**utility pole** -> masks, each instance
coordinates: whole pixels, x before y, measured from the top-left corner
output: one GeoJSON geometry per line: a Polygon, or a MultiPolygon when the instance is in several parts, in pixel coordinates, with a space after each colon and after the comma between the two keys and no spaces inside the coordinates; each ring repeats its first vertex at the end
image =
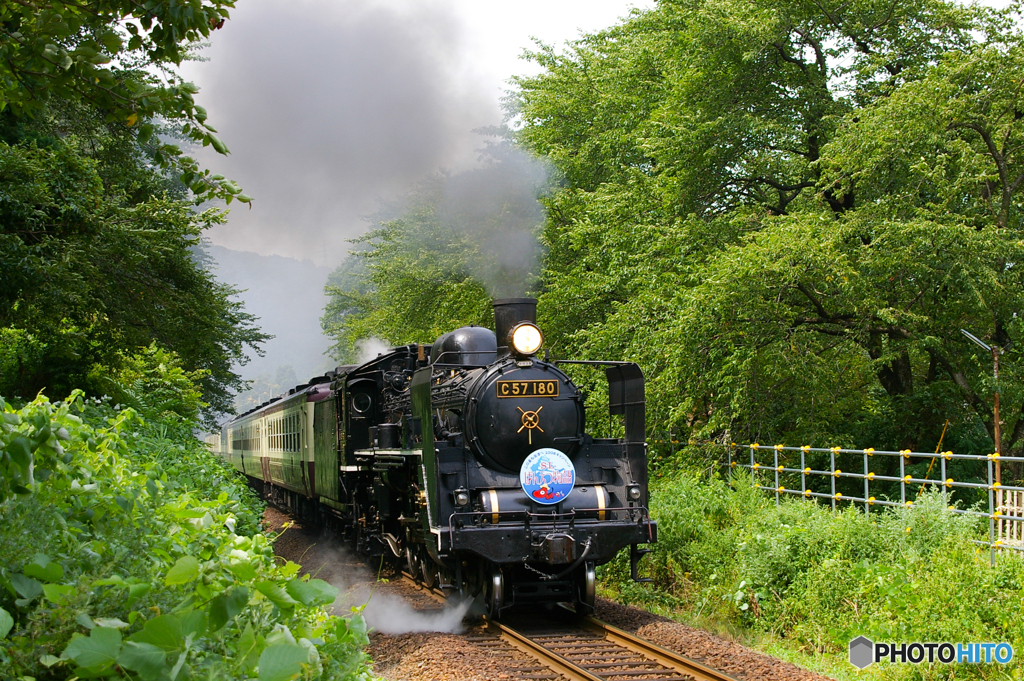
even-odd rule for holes
{"type": "MultiPolygon", "coordinates": [[[[991,349],[993,360],[993,369],[995,386],[994,399],[994,435],[997,455],[1001,458],[1002,454],[1001,427],[999,410],[1000,406],[999,377],[999,357],[1002,353],[1002,349],[994,345],[991,349]]],[[[996,472],[996,476],[997,482],[1001,482],[999,474],[999,467],[1000,463],[997,459],[996,472]]]]}
{"type": "Polygon", "coordinates": [[[1001,485],[1001,466],[1002,448],[1000,415],[999,411],[1000,405],[999,382],[999,357],[1003,351],[999,346],[991,346],[985,343],[972,334],[961,328],[961,333],[974,343],[992,354],[993,361],[994,389],[994,415],[993,432],[997,457],[995,467],[995,481],[1001,485]]]}

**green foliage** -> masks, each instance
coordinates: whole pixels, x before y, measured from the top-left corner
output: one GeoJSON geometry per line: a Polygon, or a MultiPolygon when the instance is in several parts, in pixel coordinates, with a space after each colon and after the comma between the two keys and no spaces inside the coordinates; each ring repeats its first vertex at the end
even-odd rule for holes
{"type": "Polygon", "coordinates": [[[231,296],[236,292],[218,281],[194,256],[203,230],[224,220],[222,212],[211,209],[198,214],[186,203],[144,185],[150,172],[141,167],[104,182],[102,159],[93,159],[71,144],[60,141],[48,147],[0,144],[0,180],[6,188],[0,198],[0,265],[6,274],[0,282],[0,388],[28,399],[45,387],[59,396],[84,383],[94,364],[132,372],[128,357],[154,343],[177,354],[184,370],[200,378],[204,400],[212,413],[230,410],[230,391],[243,386],[231,365],[245,360],[245,347],[255,347],[267,337],[254,327],[254,321],[231,296]]]}
{"type": "Polygon", "coordinates": [[[649,429],[675,431],[683,439],[922,448],[935,446],[947,418],[951,423],[945,446],[965,451],[991,451],[991,361],[958,335],[961,327],[1007,348],[1001,384],[1005,453],[1024,452],[1024,388],[1020,376],[1021,242],[1020,82],[1024,79],[1024,41],[1011,13],[935,0],[915,3],[663,0],[655,10],[634,13],[624,24],[577,40],[561,53],[542,45],[532,56],[545,72],[519,79],[513,112],[523,124],[516,137],[527,148],[550,159],[566,177],[566,186],[546,199],[549,216],[542,235],[548,254],[541,283],[540,316],[550,345],[561,357],[636,359],[647,374],[649,429]]]}
{"type": "MultiPolygon", "coordinates": [[[[659,541],[645,569],[655,580],[654,588],[632,584],[624,557],[602,569],[604,585],[618,598],[679,613],[699,625],[744,632],[746,636],[768,638],[845,663],[847,642],[862,634],[874,640],[967,641],[1011,641],[1015,647],[1024,641],[1024,624],[1016,613],[1024,577],[1024,562],[1013,554],[1000,556],[995,567],[990,566],[988,549],[970,543],[987,535],[976,518],[948,513],[940,493],[922,495],[913,508],[892,508],[866,517],[862,508],[848,506],[836,513],[822,504],[787,498],[778,506],[741,475],[732,482],[681,471],[654,482],[652,506],[658,510],[659,541]]],[[[918,670],[908,665],[889,668],[886,678],[905,679],[919,678],[918,670]]],[[[956,668],[956,678],[985,678],[984,671],[966,665],[956,668]]]]}
{"type": "Polygon", "coordinates": [[[283,680],[297,677],[341,679],[371,678],[362,649],[367,641],[362,617],[334,618],[323,609],[337,597],[337,589],[319,580],[297,577],[298,564],[276,564],[268,537],[260,532],[261,505],[239,476],[194,438],[178,416],[169,423],[145,420],[130,408],[118,412],[77,392],[56,405],[40,397],[18,410],[0,400],[3,423],[0,427],[0,542],[5,547],[0,569],[0,661],[9,674],[45,679],[104,676],[130,679],[251,678],[283,680]]]}
{"type": "Polygon", "coordinates": [[[176,353],[166,351],[154,344],[132,356],[121,356],[117,369],[112,375],[107,367],[97,366],[90,373],[90,384],[110,386],[109,393],[116,402],[134,408],[144,417],[166,420],[176,419],[194,423],[199,417],[201,410],[210,405],[202,402],[202,394],[197,386],[208,373],[201,370],[190,372],[184,370],[176,353]]]}
{"type": "MultiPolygon", "coordinates": [[[[141,144],[148,144],[160,130],[155,121],[160,119],[178,124],[180,132],[189,139],[226,155],[227,148],[207,121],[207,112],[193,100],[199,88],[179,77],[173,70],[189,57],[190,50],[227,19],[233,0],[199,1],[185,4],[151,3],[143,6],[128,0],[90,0],[86,2],[7,2],[0,11],[0,113],[8,108],[18,116],[45,116],[48,105],[57,102],[77,103],[102,113],[106,122],[117,124],[141,144]]],[[[156,142],[152,159],[162,167],[175,169],[200,201],[217,197],[227,200],[251,201],[235,183],[201,169],[172,142],[156,142]]]]}

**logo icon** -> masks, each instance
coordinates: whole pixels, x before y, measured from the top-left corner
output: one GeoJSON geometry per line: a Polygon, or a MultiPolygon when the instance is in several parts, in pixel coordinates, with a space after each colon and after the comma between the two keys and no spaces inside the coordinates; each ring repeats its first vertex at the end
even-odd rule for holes
{"type": "Polygon", "coordinates": [[[849,660],[851,664],[859,669],[864,669],[869,666],[874,662],[874,645],[872,641],[864,636],[860,636],[849,642],[849,660]]]}
{"type": "Polygon", "coordinates": [[[522,464],[520,472],[520,482],[525,493],[535,502],[546,505],[557,504],[564,500],[572,490],[575,480],[575,470],[572,461],[561,451],[551,448],[542,448],[531,453],[522,464]]]}
{"type": "Polygon", "coordinates": [[[543,409],[543,405],[534,411],[524,411],[521,407],[516,407],[521,413],[522,425],[516,433],[519,433],[526,429],[528,433],[528,443],[532,445],[532,431],[536,429],[543,433],[544,431],[539,424],[539,412],[543,409]]]}

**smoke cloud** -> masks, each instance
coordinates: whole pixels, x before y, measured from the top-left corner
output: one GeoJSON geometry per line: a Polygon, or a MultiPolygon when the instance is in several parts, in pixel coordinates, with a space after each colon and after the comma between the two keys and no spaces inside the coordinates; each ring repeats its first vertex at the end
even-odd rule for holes
{"type": "Polygon", "coordinates": [[[538,199],[548,186],[549,169],[540,161],[513,147],[502,144],[489,149],[489,160],[484,166],[448,178],[438,211],[441,221],[464,233],[477,250],[466,262],[476,279],[485,285],[494,299],[524,296],[531,281],[539,273],[541,252],[537,232],[544,218],[544,210],[538,199]]]}
{"type": "Polygon", "coordinates": [[[252,209],[233,208],[228,224],[210,231],[211,240],[228,248],[312,259],[316,264],[337,266],[350,246],[345,241],[365,231],[365,215],[376,211],[379,199],[396,196],[441,167],[456,171],[473,166],[480,140],[468,132],[501,119],[497,103],[465,56],[466,30],[452,5],[438,0],[339,0],[329,3],[312,0],[250,0],[240,4],[203,54],[210,61],[188,65],[185,75],[201,85],[200,99],[232,152],[226,159],[205,149],[197,151],[203,164],[239,182],[255,199],[252,209]]]}

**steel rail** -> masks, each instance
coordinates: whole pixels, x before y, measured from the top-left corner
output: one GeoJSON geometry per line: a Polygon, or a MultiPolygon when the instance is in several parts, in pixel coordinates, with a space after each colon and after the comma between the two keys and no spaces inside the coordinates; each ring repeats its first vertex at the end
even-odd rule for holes
{"type": "MultiPolygon", "coordinates": [[[[583,617],[578,629],[598,635],[605,641],[660,665],[673,672],[687,676],[699,681],[740,681],[735,677],[712,668],[698,661],[652,643],[593,617],[583,617]]],[[[485,618],[488,626],[499,638],[518,650],[534,658],[555,672],[572,681],[606,681],[606,677],[616,677],[616,671],[610,670],[604,672],[590,671],[525,633],[506,624],[485,618]]],[[[407,581],[436,600],[442,602],[446,600],[442,592],[420,584],[409,574],[403,571],[401,575],[407,581]]],[[[572,636],[575,630],[567,629],[563,633],[568,636],[572,636]]],[[[650,676],[657,674],[657,670],[647,670],[650,676]]],[[[606,664],[602,667],[613,666],[606,664]]]]}
{"type": "Polygon", "coordinates": [[[593,674],[539,643],[534,641],[527,636],[504,624],[491,620],[487,620],[489,627],[493,630],[505,641],[517,649],[533,657],[559,674],[572,681],[606,681],[601,677],[593,674]]]}
{"type": "Polygon", "coordinates": [[[699,681],[738,681],[735,677],[707,666],[700,662],[647,641],[588,615],[584,620],[584,625],[597,633],[603,634],[606,639],[634,652],[650,658],[665,666],[693,677],[699,681]]]}

